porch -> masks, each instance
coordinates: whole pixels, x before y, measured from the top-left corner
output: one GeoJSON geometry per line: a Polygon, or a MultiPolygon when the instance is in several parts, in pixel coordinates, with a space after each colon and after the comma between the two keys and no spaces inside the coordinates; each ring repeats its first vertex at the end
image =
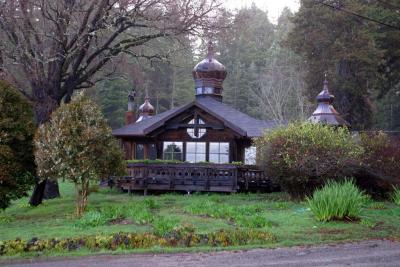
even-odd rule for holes
{"type": "Polygon", "coordinates": [[[174,191],[197,192],[217,192],[260,191],[271,192],[274,188],[272,183],[257,166],[249,165],[215,164],[172,163],[154,163],[150,164],[142,163],[128,163],[127,168],[127,176],[116,179],[116,186],[121,190],[129,192],[138,191],[143,191],[145,195],[149,190],[154,191],[174,191]]]}

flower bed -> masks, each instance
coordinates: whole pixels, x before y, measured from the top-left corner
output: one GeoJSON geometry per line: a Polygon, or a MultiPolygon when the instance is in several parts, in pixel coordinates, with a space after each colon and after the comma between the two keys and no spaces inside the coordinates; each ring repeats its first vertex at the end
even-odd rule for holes
{"type": "Polygon", "coordinates": [[[19,239],[4,241],[0,241],[0,255],[12,255],[21,254],[27,252],[33,252],[72,251],[84,248],[94,251],[105,249],[105,250],[128,249],[150,248],[155,246],[166,247],[181,247],[204,246],[235,246],[253,244],[266,244],[276,242],[276,237],[271,233],[264,231],[245,230],[239,229],[229,231],[225,230],[221,230],[206,234],[202,234],[194,233],[192,228],[184,226],[165,236],[158,236],[151,233],[119,233],[111,235],[100,235],[60,239],[43,239],[33,238],[30,240],[23,240],[19,239]]]}

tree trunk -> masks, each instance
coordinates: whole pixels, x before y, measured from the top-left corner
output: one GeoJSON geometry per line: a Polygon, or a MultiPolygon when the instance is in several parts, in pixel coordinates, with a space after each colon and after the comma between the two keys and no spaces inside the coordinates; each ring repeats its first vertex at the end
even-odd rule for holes
{"type": "Polygon", "coordinates": [[[89,180],[87,180],[82,182],[81,188],[80,189],[77,184],[77,196],[76,210],[76,214],[78,217],[82,216],[84,212],[86,209],[88,196],[89,194],[89,180]]]}
{"type": "MultiPolygon", "coordinates": [[[[37,206],[41,204],[44,199],[50,199],[60,197],[59,189],[57,181],[48,181],[48,178],[41,181],[38,179],[29,202],[30,206],[37,206]]],[[[42,124],[49,120],[51,113],[60,105],[57,101],[49,97],[43,98],[44,97],[36,96],[42,100],[36,102],[34,107],[36,118],[38,125],[42,124]]]]}

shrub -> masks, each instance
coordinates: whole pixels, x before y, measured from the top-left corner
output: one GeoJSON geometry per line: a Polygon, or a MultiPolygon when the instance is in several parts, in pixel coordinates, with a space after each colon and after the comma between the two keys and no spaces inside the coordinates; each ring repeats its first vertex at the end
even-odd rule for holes
{"type": "Polygon", "coordinates": [[[360,214],[362,206],[368,198],[364,193],[360,191],[353,181],[347,180],[342,182],[328,181],[324,187],[315,191],[311,199],[307,198],[308,205],[318,221],[343,220],[352,220],[357,218],[360,214]]]}
{"type": "Polygon", "coordinates": [[[395,187],[393,192],[392,195],[392,199],[395,204],[400,206],[400,187],[395,187]]]}
{"type": "Polygon", "coordinates": [[[347,128],[335,128],[327,125],[306,123],[301,124],[296,123],[290,124],[286,127],[281,127],[267,133],[262,137],[255,141],[257,148],[259,159],[259,163],[264,169],[268,176],[274,179],[280,185],[283,190],[288,192],[292,198],[302,198],[305,196],[310,196],[315,189],[324,185],[328,179],[341,180],[348,174],[348,166],[351,164],[357,164],[362,153],[362,149],[351,136],[347,128]]]}
{"type": "Polygon", "coordinates": [[[40,126],[35,137],[35,160],[38,167],[38,173],[40,177],[49,177],[54,179],[63,178],[69,179],[75,184],[77,192],[76,213],[80,217],[83,213],[87,205],[90,181],[123,174],[125,167],[122,152],[113,136],[109,127],[98,106],[87,98],[82,97],[68,104],[63,105],[52,114],[50,121],[40,126]]]}
{"type": "Polygon", "coordinates": [[[26,195],[26,193],[34,183],[34,179],[35,167],[33,153],[33,139],[35,128],[34,117],[31,105],[19,92],[4,81],[0,81],[0,209],[5,209],[10,205],[10,201],[26,195]]]}
{"type": "Polygon", "coordinates": [[[391,140],[388,135],[382,132],[378,132],[373,134],[361,133],[361,144],[365,151],[362,158],[362,161],[364,169],[361,173],[357,175],[358,184],[371,195],[375,198],[387,198],[395,185],[400,185],[400,141],[391,140]]]}

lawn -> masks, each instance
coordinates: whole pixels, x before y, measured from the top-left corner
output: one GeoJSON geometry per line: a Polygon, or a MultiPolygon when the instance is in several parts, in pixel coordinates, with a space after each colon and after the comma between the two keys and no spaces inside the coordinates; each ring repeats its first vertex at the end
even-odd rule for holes
{"type": "MultiPolygon", "coordinates": [[[[391,238],[398,239],[400,235],[400,207],[390,202],[370,202],[363,208],[361,220],[352,222],[329,222],[323,223],[316,220],[304,202],[298,203],[289,201],[287,195],[283,193],[257,194],[193,194],[189,195],[179,194],[168,194],[144,196],[138,194],[132,195],[121,193],[108,189],[100,189],[89,196],[89,206],[85,216],[78,220],[74,215],[75,192],[72,184],[64,182],[60,184],[61,198],[46,201],[41,206],[34,208],[27,206],[27,197],[14,202],[10,208],[0,214],[0,241],[19,239],[29,240],[35,237],[42,239],[59,238],[57,239],[94,235],[106,235],[120,232],[131,233],[142,233],[149,232],[161,236],[166,235],[174,229],[183,225],[192,225],[196,233],[205,234],[221,230],[250,229],[272,233],[276,238],[276,242],[255,245],[259,247],[271,247],[326,243],[374,238],[391,238]]],[[[144,251],[160,251],[159,246],[144,251]]]]}

